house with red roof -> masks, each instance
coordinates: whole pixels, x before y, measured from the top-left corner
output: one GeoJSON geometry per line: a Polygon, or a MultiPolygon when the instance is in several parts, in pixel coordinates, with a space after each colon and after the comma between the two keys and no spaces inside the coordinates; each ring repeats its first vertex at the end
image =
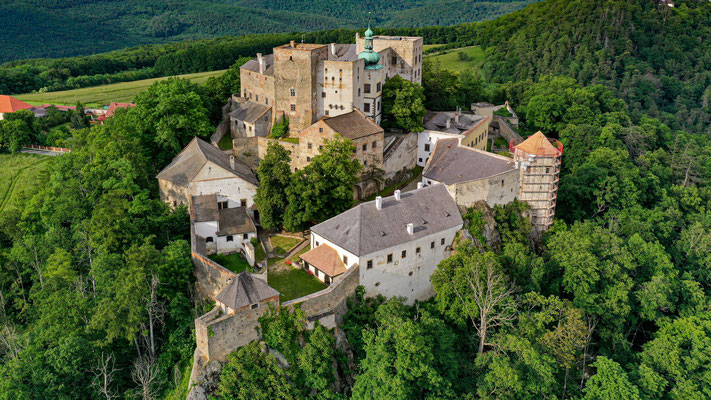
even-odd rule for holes
{"type": "Polygon", "coordinates": [[[114,115],[115,111],[120,108],[128,108],[137,106],[133,103],[124,103],[112,102],[109,106],[108,111],[103,115],[99,116],[96,120],[97,121],[101,124],[103,124],[106,119],[114,115]]]}
{"type": "Polygon", "coordinates": [[[11,113],[21,110],[26,109],[32,109],[33,106],[20,100],[8,95],[0,95],[0,120],[4,120],[4,114],[11,113]]]}

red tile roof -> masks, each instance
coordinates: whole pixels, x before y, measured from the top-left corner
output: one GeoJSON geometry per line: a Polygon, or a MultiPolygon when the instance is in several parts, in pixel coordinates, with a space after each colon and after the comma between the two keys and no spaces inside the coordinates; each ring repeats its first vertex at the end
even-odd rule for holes
{"type": "Polygon", "coordinates": [[[19,110],[32,108],[33,106],[29,104],[7,95],[0,95],[0,113],[11,113],[19,110]]]}
{"type": "Polygon", "coordinates": [[[547,157],[556,157],[562,155],[562,146],[556,140],[558,147],[554,146],[548,138],[543,133],[539,131],[515,147],[517,149],[529,154],[547,157]]]}
{"type": "Polygon", "coordinates": [[[135,107],[135,103],[121,103],[111,102],[109,106],[107,113],[105,114],[105,118],[107,118],[113,115],[118,108],[124,108],[135,107]]]}

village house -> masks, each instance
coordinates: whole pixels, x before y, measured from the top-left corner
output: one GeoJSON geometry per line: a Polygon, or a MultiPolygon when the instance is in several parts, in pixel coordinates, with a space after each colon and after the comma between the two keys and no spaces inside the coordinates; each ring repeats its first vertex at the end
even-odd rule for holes
{"type": "Polygon", "coordinates": [[[456,204],[444,185],[438,184],[401,194],[398,189],[393,196],[363,203],[311,228],[311,250],[301,256],[306,269],[326,283],[355,266],[359,266],[360,282],[366,289],[368,296],[383,295],[387,297],[404,296],[410,305],[416,300],[424,300],[434,295],[429,279],[439,263],[450,255],[450,247],[458,230],[462,228],[463,222],[456,204]]]}
{"type": "Polygon", "coordinates": [[[501,205],[509,203],[519,196],[519,172],[513,159],[492,153],[477,149],[461,146],[457,138],[439,139],[423,173],[422,182],[427,185],[443,183],[458,206],[467,208],[472,206],[478,201],[486,201],[489,206],[501,205]]]}
{"type": "Polygon", "coordinates": [[[332,140],[338,135],[351,140],[355,148],[353,158],[359,160],[366,170],[370,168],[383,168],[384,130],[356,108],[352,111],[335,117],[324,117],[300,133],[299,138],[299,152],[291,162],[297,164],[296,168],[302,168],[308,164],[313,157],[320,154],[326,140],[332,140]]]}
{"type": "MultiPolygon", "coordinates": [[[[483,150],[486,150],[487,145],[489,124],[491,120],[488,116],[484,116],[470,113],[463,113],[459,111],[454,111],[450,112],[428,112],[425,117],[424,124],[424,129],[431,132],[435,132],[453,135],[461,135],[462,137],[460,142],[462,145],[483,150]]],[[[428,137],[436,139],[439,137],[433,136],[428,137]]]]}
{"type": "Polygon", "coordinates": [[[514,160],[520,164],[520,188],[519,199],[528,203],[531,208],[532,224],[540,231],[548,230],[552,225],[554,220],[563,151],[563,146],[559,141],[549,139],[540,131],[515,146],[511,146],[510,151],[514,156],[514,160]]]}
{"type": "Polygon", "coordinates": [[[192,218],[196,235],[204,239],[207,254],[230,254],[240,252],[246,252],[245,245],[257,236],[257,230],[246,206],[227,208],[227,201],[219,202],[216,194],[192,196],[193,213],[192,218]]]}
{"type": "Polygon", "coordinates": [[[248,101],[242,97],[238,97],[234,99],[236,106],[230,114],[230,122],[232,137],[265,137],[269,135],[272,121],[271,108],[266,105],[248,101]]]}
{"type": "Polygon", "coordinates": [[[417,159],[416,164],[423,167],[426,165],[439,139],[457,139],[457,143],[460,144],[462,139],[465,137],[461,134],[455,134],[428,130],[424,130],[418,133],[418,142],[417,159]]]}
{"type": "Polygon", "coordinates": [[[199,138],[195,137],[157,176],[162,201],[169,203],[174,207],[181,204],[189,205],[190,196],[211,195],[216,195],[219,208],[245,207],[252,211],[258,183],[256,176],[250,168],[224,152],[199,138]]]}
{"type": "Polygon", "coordinates": [[[25,109],[29,110],[33,109],[33,106],[20,100],[8,95],[0,95],[0,120],[4,120],[4,115],[10,113],[25,109]]]}
{"type": "Polygon", "coordinates": [[[123,103],[111,102],[108,108],[105,113],[92,113],[99,116],[95,119],[99,124],[103,124],[107,119],[114,115],[117,109],[122,108],[131,108],[137,105],[133,103],[123,103]]]}

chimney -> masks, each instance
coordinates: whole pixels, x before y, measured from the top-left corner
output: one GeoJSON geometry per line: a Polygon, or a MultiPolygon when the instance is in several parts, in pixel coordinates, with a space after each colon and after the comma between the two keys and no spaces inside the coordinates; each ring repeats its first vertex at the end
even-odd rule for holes
{"type": "Polygon", "coordinates": [[[446,123],[446,129],[449,129],[451,126],[451,119],[449,118],[447,118],[446,123]]]}
{"type": "Polygon", "coordinates": [[[459,120],[460,114],[458,111],[455,115],[454,119],[456,124],[459,124],[459,120]]]}
{"type": "Polygon", "coordinates": [[[414,235],[414,224],[412,223],[408,223],[407,226],[407,231],[409,235],[414,235]]]}
{"type": "Polygon", "coordinates": [[[394,195],[395,195],[395,199],[398,201],[402,200],[401,199],[401,192],[398,188],[398,190],[395,190],[394,195]]]}
{"type": "Polygon", "coordinates": [[[230,155],[230,168],[234,170],[235,168],[235,159],[234,155],[230,155]]]}
{"type": "Polygon", "coordinates": [[[417,185],[417,189],[422,189],[423,187],[423,182],[418,182],[417,185]]]}
{"type": "Polygon", "coordinates": [[[290,46],[293,48],[297,47],[295,45],[295,41],[293,40],[290,41],[290,46]]]}
{"type": "Polygon", "coordinates": [[[259,73],[262,74],[264,73],[264,62],[263,58],[262,53],[257,53],[257,57],[259,65],[259,73]]]}
{"type": "Polygon", "coordinates": [[[376,209],[378,210],[382,210],[382,198],[381,196],[377,196],[375,201],[376,209]]]}
{"type": "Polygon", "coordinates": [[[335,58],[336,54],[336,45],[335,43],[331,43],[330,46],[330,51],[331,53],[335,58]]]}

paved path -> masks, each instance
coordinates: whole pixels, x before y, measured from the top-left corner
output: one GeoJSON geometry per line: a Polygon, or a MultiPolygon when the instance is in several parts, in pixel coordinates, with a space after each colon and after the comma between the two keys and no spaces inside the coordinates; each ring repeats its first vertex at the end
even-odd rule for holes
{"type": "Polygon", "coordinates": [[[29,149],[22,149],[21,152],[22,153],[32,154],[48,156],[58,156],[63,154],[65,153],[58,152],[54,152],[45,150],[29,149]]]}

